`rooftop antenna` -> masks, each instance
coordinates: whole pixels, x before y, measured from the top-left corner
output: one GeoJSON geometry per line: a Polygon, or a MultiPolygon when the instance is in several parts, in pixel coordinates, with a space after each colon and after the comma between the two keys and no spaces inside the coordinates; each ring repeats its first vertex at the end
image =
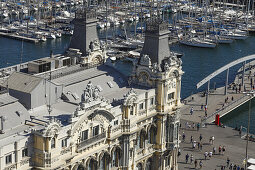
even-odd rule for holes
{"type": "MultiPolygon", "coordinates": [[[[51,119],[51,114],[52,110],[51,105],[51,81],[52,77],[51,66],[46,65],[48,66],[46,66],[46,71],[48,71],[48,68],[50,72],[48,73],[50,73],[49,78],[49,100],[47,105],[47,80],[45,77],[45,99],[47,107],[47,108],[49,115],[49,119],[51,119]]],[[[52,56],[53,54],[52,50],[51,49],[50,55],[52,56]]]]}
{"type": "Polygon", "coordinates": [[[20,65],[22,64],[22,60],[23,58],[22,59],[23,55],[23,49],[24,43],[22,42],[24,42],[22,38],[21,50],[20,61],[20,65]]]}

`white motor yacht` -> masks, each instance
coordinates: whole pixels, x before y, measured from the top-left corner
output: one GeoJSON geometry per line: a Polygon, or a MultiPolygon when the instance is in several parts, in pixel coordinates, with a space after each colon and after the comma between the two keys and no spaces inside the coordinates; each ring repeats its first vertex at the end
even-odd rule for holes
{"type": "Polygon", "coordinates": [[[182,44],[195,47],[210,48],[214,48],[216,47],[216,43],[210,42],[206,40],[201,39],[197,37],[195,37],[193,38],[181,39],[179,42],[182,44]]]}

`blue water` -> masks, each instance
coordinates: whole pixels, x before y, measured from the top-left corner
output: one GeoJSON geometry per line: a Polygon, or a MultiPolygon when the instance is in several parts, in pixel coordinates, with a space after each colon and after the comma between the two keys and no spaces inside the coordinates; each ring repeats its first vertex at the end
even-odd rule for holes
{"type": "MultiPolygon", "coordinates": [[[[255,45],[255,36],[252,36],[245,40],[235,41],[234,43],[227,45],[219,45],[214,49],[206,49],[190,47],[177,44],[170,47],[172,51],[173,50],[184,54],[182,58],[183,62],[183,69],[185,73],[182,78],[182,90],[181,94],[182,98],[185,98],[191,94],[200,91],[205,90],[205,86],[200,89],[196,89],[196,84],[208,75],[216,70],[221,67],[235,60],[248,55],[254,54],[255,52],[254,43],[255,45]]],[[[54,54],[62,53],[67,49],[70,39],[71,38],[67,36],[65,36],[60,39],[52,40],[48,40],[43,43],[34,44],[25,42],[23,42],[23,53],[22,50],[22,42],[20,41],[0,37],[0,67],[4,67],[20,63],[22,54],[22,62],[28,61],[48,56],[50,55],[50,51],[52,50],[54,54]]],[[[242,125],[246,126],[248,111],[247,112],[248,107],[245,105],[237,109],[222,119],[224,124],[233,127],[242,125]]],[[[214,83],[216,83],[216,87],[224,86],[225,82],[225,73],[223,73],[212,80],[211,81],[212,88],[214,83]]],[[[241,64],[230,69],[229,82],[233,81],[237,70],[241,67],[241,64]]],[[[252,109],[252,122],[255,122],[255,106],[253,102],[252,109]]],[[[251,123],[251,132],[255,134],[255,124],[251,123]]],[[[100,30],[99,37],[105,37],[105,32],[100,30]]],[[[107,33],[108,37],[114,36],[111,29],[107,33]]],[[[118,29],[118,33],[124,32],[123,29],[118,29]]],[[[127,30],[129,35],[131,33],[127,30]]],[[[133,28],[133,26],[129,28],[133,28]]]]}

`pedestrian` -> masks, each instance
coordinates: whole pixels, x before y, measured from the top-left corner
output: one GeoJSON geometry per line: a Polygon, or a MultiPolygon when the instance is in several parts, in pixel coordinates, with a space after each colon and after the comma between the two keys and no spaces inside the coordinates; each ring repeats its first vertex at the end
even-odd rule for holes
{"type": "Polygon", "coordinates": [[[193,136],[191,136],[190,141],[191,144],[193,141],[193,136]]]}
{"type": "Polygon", "coordinates": [[[208,153],[207,150],[204,154],[205,160],[207,160],[208,153]]]}
{"type": "Polygon", "coordinates": [[[177,154],[178,158],[181,154],[181,151],[179,147],[178,152],[178,156],[177,154]]]}
{"type": "Polygon", "coordinates": [[[223,146],[222,151],[223,156],[226,150],[225,146],[223,146]]]}
{"type": "Polygon", "coordinates": [[[193,111],[193,106],[190,110],[190,114],[192,115],[194,110],[193,111]]]}
{"type": "Polygon", "coordinates": [[[196,127],[195,123],[193,123],[192,128],[195,129],[195,125],[196,127]]]}
{"type": "Polygon", "coordinates": [[[201,104],[201,110],[203,110],[203,104],[201,104]]]}
{"type": "Polygon", "coordinates": [[[209,143],[211,146],[212,142],[212,135],[209,139],[209,143]]]}
{"type": "Polygon", "coordinates": [[[232,100],[233,102],[234,98],[232,95],[232,100]]]}
{"type": "Polygon", "coordinates": [[[205,111],[207,111],[207,105],[204,106],[205,111]]]}
{"type": "Polygon", "coordinates": [[[212,139],[212,144],[214,144],[215,137],[213,135],[211,139],[212,139]]]}
{"type": "Polygon", "coordinates": [[[193,162],[193,155],[191,153],[190,160],[190,164],[194,163],[193,162]]]}
{"type": "Polygon", "coordinates": [[[189,123],[187,121],[185,124],[186,129],[190,128],[189,127],[189,123]]]}
{"type": "Polygon", "coordinates": [[[195,170],[197,167],[197,163],[198,163],[196,159],[195,160],[194,165],[195,163],[195,170]]]}
{"type": "Polygon", "coordinates": [[[209,158],[211,158],[213,154],[210,150],[209,154],[209,158]]]}
{"type": "Polygon", "coordinates": [[[222,149],[220,144],[219,149],[219,155],[221,155],[221,151],[222,149]]]}
{"type": "Polygon", "coordinates": [[[186,165],[188,162],[189,158],[189,154],[187,153],[185,157],[186,157],[186,165]]]}
{"type": "Polygon", "coordinates": [[[199,138],[201,143],[203,136],[202,138],[202,134],[200,134],[200,137],[199,138]]]}
{"type": "Polygon", "coordinates": [[[213,147],[213,153],[215,156],[216,152],[216,147],[213,147]]]}
{"type": "Polygon", "coordinates": [[[230,160],[231,159],[227,158],[227,167],[229,167],[230,160]]]}
{"type": "Polygon", "coordinates": [[[202,146],[203,148],[202,144],[203,145],[201,142],[200,146],[200,150],[202,150],[202,146]]]}
{"type": "Polygon", "coordinates": [[[200,148],[200,142],[198,142],[198,146],[197,144],[198,147],[198,151],[200,148]]]}
{"type": "Polygon", "coordinates": [[[205,110],[205,117],[207,117],[207,110],[205,110]]]}
{"type": "Polygon", "coordinates": [[[185,142],[185,137],[186,137],[184,132],[183,131],[182,138],[183,142],[185,142]]]}
{"type": "Polygon", "coordinates": [[[237,165],[234,165],[233,168],[235,170],[237,169],[237,165]]]}
{"type": "Polygon", "coordinates": [[[199,131],[200,125],[200,123],[197,123],[197,131],[199,131]]]}
{"type": "Polygon", "coordinates": [[[235,89],[237,95],[237,91],[238,91],[237,87],[235,89]]]}
{"type": "Polygon", "coordinates": [[[200,160],[199,166],[200,164],[200,169],[201,169],[203,165],[202,160],[200,160]]]}
{"type": "Polygon", "coordinates": [[[234,165],[233,164],[232,162],[229,167],[230,170],[232,170],[234,165]]]}
{"type": "Polygon", "coordinates": [[[240,166],[238,165],[236,169],[239,170],[240,170],[240,166]]]}

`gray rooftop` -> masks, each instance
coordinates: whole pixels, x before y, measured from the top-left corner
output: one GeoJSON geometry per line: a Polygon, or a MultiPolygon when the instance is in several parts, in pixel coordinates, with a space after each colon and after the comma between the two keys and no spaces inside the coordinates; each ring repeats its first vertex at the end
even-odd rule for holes
{"type": "Polygon", "coordinates": [[[4,105],[10,104],[15,102],[19,100],[15,98],[6,93],[1,95],[0,96],[0,107],[4,105]]]}
{"type": "Polygon", "coordinates": [[[34,88],[36,88],[39,83],[44,79],[39,77],[38,77],[24,73],[18,72],[14,72],[9,76],[8,81],[9,82],[5,81],[3,85],[5,87],[7,87],[7,82],[8,84],[8,88],[11,89],[23,92],[28,93],[32,92],[34,88]]]}
{"type": "Polygon", "coordinates": [[[30,119],[30,116],[28,112],[24,107],[23,105],[16,101],[18,100],[6,94],[0,96],[0,102],[4,98],[5,98],[4,101],[6,101],[5,105],[2,105],[0,108],[0,117],[4,118],[5,121],[3,123],[3,130],[6,131],[11,130],[14,128],[24,124],[26,120],[30,119]]]}

